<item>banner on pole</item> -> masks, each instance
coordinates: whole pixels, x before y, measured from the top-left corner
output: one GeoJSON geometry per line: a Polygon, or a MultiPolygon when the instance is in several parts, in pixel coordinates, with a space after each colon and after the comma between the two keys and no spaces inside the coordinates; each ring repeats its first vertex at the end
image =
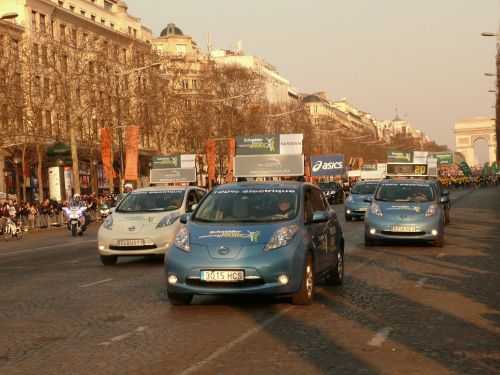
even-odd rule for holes
{"type": "Polygon", "coordinates": [[[101,154],[103,165],[104,173],[107,181],[112,184],[114,177],[113,165],[112,144],[112,135],[111,133],[112,129],[108,128],[101,128],[101,154]]]}
{"type": "Polygon", "coordinates": [[[137,126],[130,126],[126,128],[126,157],[125,174],[124,179],[130,181],[137,181],[138,177],[138,158],[139,138],[139,134],[140,128],[137,126]]]}

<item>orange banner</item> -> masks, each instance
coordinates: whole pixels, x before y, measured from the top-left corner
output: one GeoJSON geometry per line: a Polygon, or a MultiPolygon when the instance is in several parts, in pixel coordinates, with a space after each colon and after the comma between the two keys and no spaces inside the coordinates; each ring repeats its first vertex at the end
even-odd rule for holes
{"type": "Polygon", "coordinates": [[[234,170],[234,159],[236,147],[235,139],[231,137],[228,141],[228,157],[227,170],[227,174],[225,180],[226,183],[230,183],[233,182],[234,170]]]}
{"type": "Polygon", "coordinates": [[[113,166],[112,143],[112,129],[108,128],[101,128],[101,154],[103,165],[104,172],[106,179],[109,184],[112,184],[114,175],[113,166]]]}
{"type": "Polygon", "coordinates": [[[207,141],[206,148],[207,155],[208,171],[208,185],[210,189],[212,187],[214,182],[215,182],[216,166],[216,144],[214,140],[210,139],[207,141]]]}
{"type": "Polygon", "coordinates": [[[139,134],[140,128],[137,126],[130,126],[126,128],[126,136],[125,140],[126,150],[126,159],[125,174],[124,179],[127,181],[138,181],[138,162],[139,138],[139,134]]]}

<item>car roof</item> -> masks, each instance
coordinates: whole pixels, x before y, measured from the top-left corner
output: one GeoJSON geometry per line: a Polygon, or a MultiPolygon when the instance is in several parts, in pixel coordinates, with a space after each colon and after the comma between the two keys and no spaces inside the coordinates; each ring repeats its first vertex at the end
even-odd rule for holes
{"type": "Polygon", "coordinates": [[[259,189],[263,189],[289,188],[300,189],[302,185],[306,185],[315,186],[308,183],[293,181],[261,181],[263,182],[255,181],[249,181],[247,182],[241,182],[219,185],[214,188],[214,190],[225,189],[253,189],[251,188],[259,189]]]}
{"type": "Polygon", "coordinates": [[[152,192],[159,191],[184,191],[191,187],[183,186],[152,186],[154,187],[150,187],[140,188],[133,191],[134,192],[152,192]]]}
{"type": "Polygon", "coordinates": [[[404,184],[406,185],[411,184],[420,185],[425,184],[429,185],[432,183],[428,180],[424,179],[388,179],[381,181],[380,184],[404,184]]]}

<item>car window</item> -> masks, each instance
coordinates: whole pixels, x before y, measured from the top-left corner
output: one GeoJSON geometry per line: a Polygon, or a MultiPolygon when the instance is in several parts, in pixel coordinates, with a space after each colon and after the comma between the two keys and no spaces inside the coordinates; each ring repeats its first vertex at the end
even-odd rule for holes
{"type": "Polygon", "coordinates": [[[186,211],[190,212],[193,205],[198,203],[198,197],[195,190],[190,190],[188,193],[186,203],[186,211]]]}
{"type": "Polygon", "coordinates": [[[196,192],[196,194],[198,198],[198,202],[201,201],[201,200],[204,196],[205,195],[205,191],[201,190],[202,189],[197,189],[196,192]]]}
{"type": "Polygon", "coordinates": [[[184,190],[170,190],[166,191],[136,191],[128,194],[119,204],[117,208],[117,212],[126,213],[143,212],[166,211],[171,211],[179,209],[182,205],[185,192],[184,190]]]}
{"type": "Polygon", "coordinates": [[[312,189],[312,200],[313,212],[320,211],[325,211],[326,207],[322,198],[322,194],[320,190],[316,189],[312,189]]]}
{"type": "Polygon", "coordinates": [[[203,200],[192,219],[195,221],[216,222],[224,223],[227,222],[270,222],[288,220],[295,218],[297,214],[299,206],[298,201],[299,192],[296,188],[270,187],[259,187],[248,188],[230,188],[226,189],[222,188],[214,190],[203,200]]]}
{"type": "Polygon", "coordinates": [[[375,191],[378,185],[376,184],[371,184],[359,183],[355,185],[354,186],[351,191],[352,194],[357,194],[364,195],[373,194],[375,191]]]}
{"type": "Polygon", "coordinates": [[[428,202],[433,201],[435,196],[434,189],[428,184],[416,184],[394,183],[388,183],[380,186],[376,193],[376,200],[398,202],[428,202]]]}

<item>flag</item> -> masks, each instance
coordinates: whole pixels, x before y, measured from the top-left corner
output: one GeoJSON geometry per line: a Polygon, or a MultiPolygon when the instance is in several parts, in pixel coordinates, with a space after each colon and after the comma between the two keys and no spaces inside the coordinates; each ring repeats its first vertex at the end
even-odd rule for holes
{"type": "Polygon", "coordinates": [[[103,164],[104,174],[108,182],[111,184],[113,183],[114,174],[113,167],[112,142],[112,135],[111,133],[112,129],[108,128],[101,128],[101,155],[103,164]]]}
{"type": "Polygon", "coordinates": [[[126,128],[126,159],[125,174],[124,179],[128,181],[137,181],[138,177],[138,161],[139,139],[139,126],[130,126],[126,128]]]}
{"type": "Polygon", "coordinates": [[[207,142],[206,147],[207,156],[208,170],[208,175],[209,187],[212,187],[213,182],[215,182],[216,164],[216,145],[214,140],[210,138],[207,142]]]}

